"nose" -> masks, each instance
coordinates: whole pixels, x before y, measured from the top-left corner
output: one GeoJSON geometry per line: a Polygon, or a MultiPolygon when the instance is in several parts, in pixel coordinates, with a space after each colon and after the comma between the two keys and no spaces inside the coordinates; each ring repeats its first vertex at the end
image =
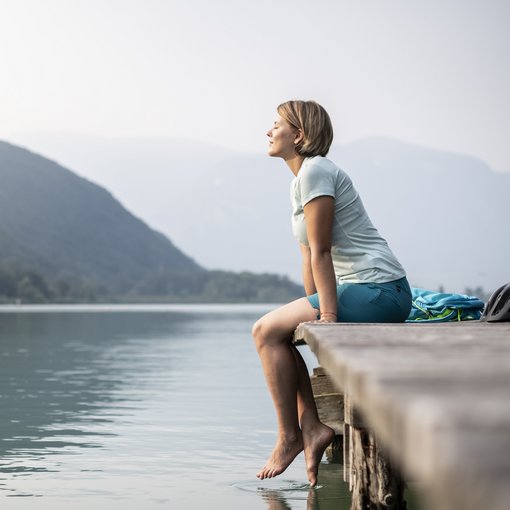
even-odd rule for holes
{"type": "Polygon", "coordinates": [[[266,136],[271,137],[272,137],[272,131],[271,129],[266,132],[266,136]]]}

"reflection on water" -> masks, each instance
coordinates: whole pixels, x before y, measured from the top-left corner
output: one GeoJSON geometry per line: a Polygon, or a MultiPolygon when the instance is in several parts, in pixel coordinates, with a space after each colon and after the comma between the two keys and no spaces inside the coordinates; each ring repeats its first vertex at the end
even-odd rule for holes
{"type": "Polygon", "coordinates": [[[250,336],[251,323],[269,307],[194,306],[138,307],[95,307],[34,309],[20,314],[15,308],[0,314],[0,492],[3,508],[16,504],[15,508],[82,508],[146,508],[166,506],[191,510],[209,507],[226,509],[333,508],[349,508],[339,465],[322,464],[320,474],[321,489],[307,490],[303,458],[299,457],[286,473],[292,485],[262,485],[254,476],[271,450],[275,437],[274,413],[250,336]],[[242,488],[235,480],[250,480],[242,488]]]}
{"type": "Polygon", "coordinates": [[[308,483],[276,478],[271,480],[242,482],[233,485],[239,489],[250,492],[256,492],[266,504],[267,510],[292,510],[292,503],[296,501],[306,501],[306,510],[350,510],[351,498],[346,484],[341,482],[343,475],[343,466],[339,464],[330,464],[322,463],[320,471],[320,484],[312,490],[308,483]]]}

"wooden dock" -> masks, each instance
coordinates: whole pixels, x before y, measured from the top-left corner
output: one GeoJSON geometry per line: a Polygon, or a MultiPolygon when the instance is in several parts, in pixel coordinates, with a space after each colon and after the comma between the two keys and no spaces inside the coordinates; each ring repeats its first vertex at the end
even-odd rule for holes
{"type": "MultiPolygon", "coordinates": [[[[510,506],[510,323],[489,324],[474,322],[423,324],[304,324],[295,331],[295,340],[305,340],[317,357],[319,362],[345,397],[346,417],[348,407],[354,407],[365,427],[370,430],[386,452],[388,457],[407,479],[416,481],[423,486],[427,502],[426,510],[508,510],[510,506]]],[[[384,508],[392,505],[375,503],[368,508],[384,508]]],[[[344,437],[344,448],[349,449],[349,441],[344,437]]]]}

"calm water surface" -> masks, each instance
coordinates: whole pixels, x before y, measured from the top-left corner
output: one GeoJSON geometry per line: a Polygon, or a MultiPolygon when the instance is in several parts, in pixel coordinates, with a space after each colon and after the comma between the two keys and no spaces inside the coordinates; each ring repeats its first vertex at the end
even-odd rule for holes
{"type": "MultiPolygon", "coordinates": [[[[342,465],[322,463],[318,489],[309,492],[302,453],[288,470],[277,479],[261,482],[254,477],[274,446],[276,425],[273,410],[250,334],[252,322],[274,306],[259,305],[166,305],[144,306],[0,307],[0,496],[2,509],[59,509],[63,508],[124,509],[156,508],[272,510],[301,509],[349,509],[350,499],[342,477],[342,465]]],[[[316,362],[305,346],[302,351],[310,367],[316,362]]]]}

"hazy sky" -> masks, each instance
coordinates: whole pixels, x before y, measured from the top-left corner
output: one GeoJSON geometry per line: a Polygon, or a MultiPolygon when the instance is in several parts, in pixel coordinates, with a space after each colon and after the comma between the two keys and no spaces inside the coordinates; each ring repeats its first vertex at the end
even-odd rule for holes
{"type": "Polygon", "coordinates": [[[43,0],[0,0],[0,139],[15,142],[22,132],[71,132],[113,137],[191,137],[239,150],[266,151],[265,132],[273,120],[276,104],[290,98],[317,99],[332,115],[338,144],[369,135],[382,135],[480,157],[497,170],[510,171],[510,2],[506,0],[280,0],[43,0]]]}

